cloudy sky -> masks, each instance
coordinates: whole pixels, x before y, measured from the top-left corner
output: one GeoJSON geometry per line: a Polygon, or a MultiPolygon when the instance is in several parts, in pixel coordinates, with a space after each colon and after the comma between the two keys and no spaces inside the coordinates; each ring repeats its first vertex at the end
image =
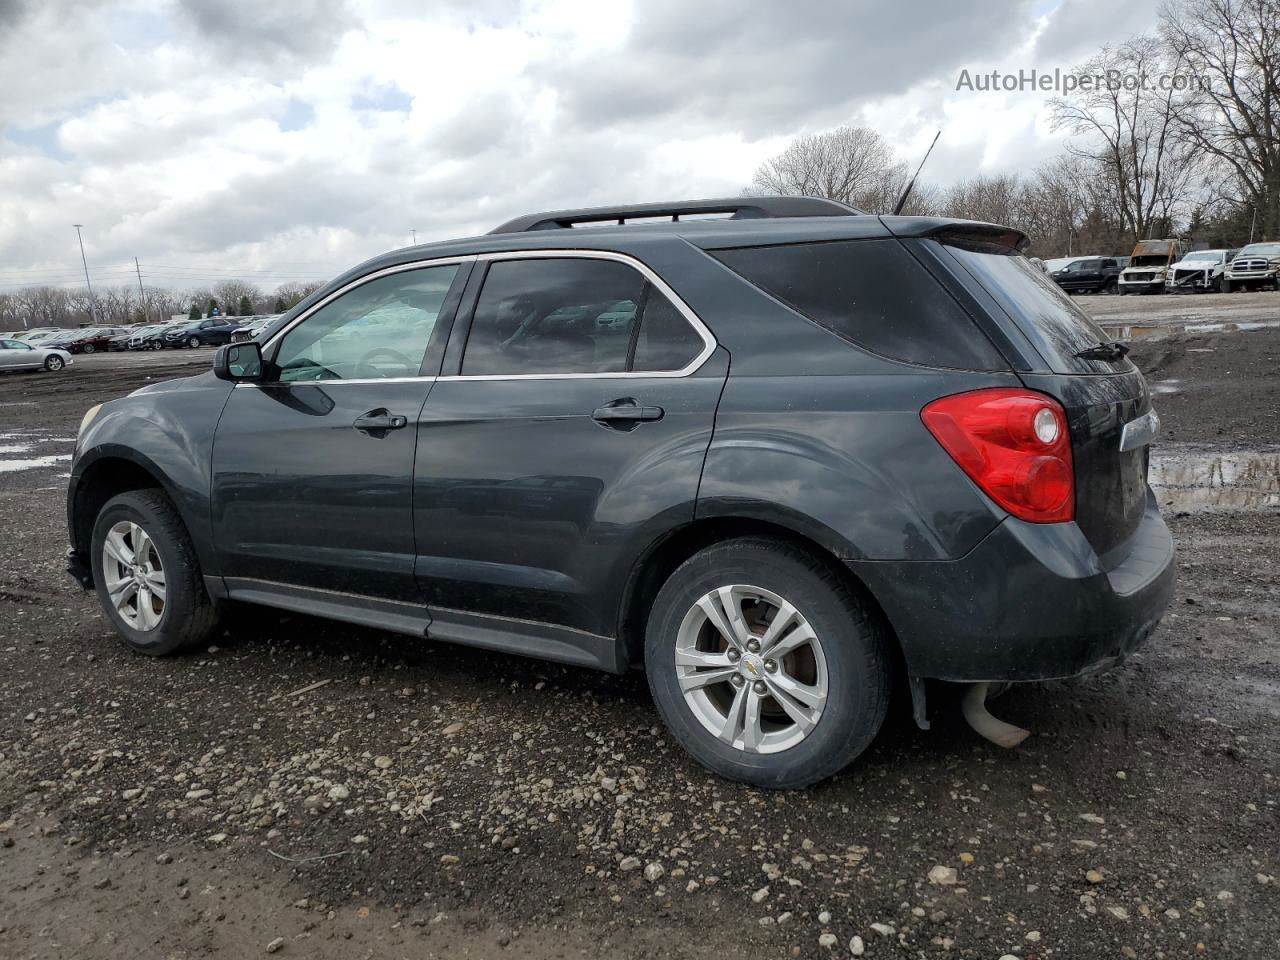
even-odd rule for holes
{"type": "Polygon", "coordinates": [[[982,171],[1025,170],[1059,149],[1039,93],[996,94],[956,91],[960,71],[1070,68],[1101,46],[1152,28],[1157,0],[1118,4],[1105,0],[915,0],[769,0],[287,0],[0,0],[0,291],[28,281],[75,285],[81,267],[72,223],[82,223],[90,268],[99,284],[123,283],[136,255],[148,284],[187,287],[233,275],[256,280],[267,290],[288,279],[322,279],[371,255],[409,243],[479,233],[518,213],[557,207],[737,194],[758,164],[799,135],[853,122],[877,128],[904,158],[917,158],[939,126],[944,133],[926,174],[942,184],[982,171]]]}

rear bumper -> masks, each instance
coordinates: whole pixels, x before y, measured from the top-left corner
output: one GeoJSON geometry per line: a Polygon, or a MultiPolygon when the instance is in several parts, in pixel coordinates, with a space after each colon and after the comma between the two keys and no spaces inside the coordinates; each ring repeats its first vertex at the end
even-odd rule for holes
{"type": "Polygon", "coordinates": [[[1031,524],[1008,518],[963,559],[941,562],[898,562],[854,561],[849,564],[881,604],[902,645],[909,671],[914,676],[956,681],[1026,681],[1068,677],[1107,668],[1124,659],[1145,641],[1166,611],[1174,589],[1174,544],[1150,491],[1145,514],[1133,537],[1101,560],[1075,524],[1031,524]]]}

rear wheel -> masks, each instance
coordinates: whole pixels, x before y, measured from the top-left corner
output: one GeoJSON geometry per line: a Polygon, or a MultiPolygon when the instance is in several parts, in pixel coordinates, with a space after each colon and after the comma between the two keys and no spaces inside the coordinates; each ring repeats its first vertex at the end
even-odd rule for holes
{"type": "Polygon", "coordinates": [[[47,357],[44,362],[44,369],[50,372],[57,372],[64,368],[65,364],[64,360],[59,356],[55,354],[47,357]]]}
{"type": "Polygon", "coordinates": [[[843,579],[806,551],[782,542],[753,538],[723,542],[695,554],[672,574],[655,599],[646,628],[646,670],[655,701],[677,741],[697,760],[724,777],[778,789],[801,787],[833,775],[859,755],[873,739],[884,718],[890,693],[886,638],[876,619],[843,579]]]}
{"type": "Polygon", "coordinates": [[[108,501],[95,520],[91,553],[96,593],[105,613],[128,648],[152,656],[166,656],[205,642],[217,627],[217,613],[205,589],[192,544],[179,515],[167,497],[159,489],[126,492],[108,501]]]}

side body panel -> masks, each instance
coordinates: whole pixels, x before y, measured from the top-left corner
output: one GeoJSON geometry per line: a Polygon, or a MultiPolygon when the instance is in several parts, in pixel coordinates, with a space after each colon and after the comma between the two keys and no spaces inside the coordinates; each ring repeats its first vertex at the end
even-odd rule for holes
{"type": "Polygon", "coordinates": [[[337,381],[321,384],[238,385],[228,402],[218,430],[213,457],[213,525],[218,546],[218,571],[227,578],[263,580],[407,602],[419,599],[413,577],[414,540],[410,518],[415,437],[412,428],[361,432],[352,425],[358,417],[380,409],[414,422],[431,386],[429,379],[394,382],[337,381]]]}
{"type": "Polygon", "coordinates": [[[438,381],[420,418],[413,515],[418,545],[417,572],[436,622],[455,612],[557,624],[604,638],[614,636],[623,586],[634,559],[665,532],[693,520],[699,475],[712,432],[714,414],[728,368],[728,354],[719,350],[695,373],[687,377],[475,380],[445,377],[438,381]],[[621,429],[594,421],[592,411],[624,397],[664,409],[662,418],[621,429]]]}

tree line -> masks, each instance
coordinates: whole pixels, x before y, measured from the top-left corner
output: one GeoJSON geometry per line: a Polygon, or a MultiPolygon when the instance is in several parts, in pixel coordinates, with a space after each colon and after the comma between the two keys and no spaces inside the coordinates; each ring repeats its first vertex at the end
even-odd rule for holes
{"type": "MultiPolygon", "coordinates": [[[[1280,0],[1173,0],[1160,8],[1157,33],[1105,46],[1074,71],[1081,75],[1136,79],[1077,91],[1048,101],[1053,127],[1069,134],[1064,153],[1028,173],[981,174],[946,188],[918,181],[902,212],[989,221],[1014,227],[1031,237],[1030,253],[1044,257],[1089,253],[1127,254],[1136,240],[1188,235],[1213,247],[1237,247],[1252,240],[1280,240],[1280,0]],[[1160,83],[1160,77],[1198,81],[1160,83]]],[[[831,132],[801,137],[757,169],[746,192],[820,196],[878,213],[891,212],[912,171],[873,130],[848,125],[831,132]]]]}
{"type": "Polygon", "coordinates": [[[163,322],[182,313],[194,319],[206,316],[216,307],[223,316],[242,316],[285,312],[320,287],[320,283],[288,282],[267,293],[251,282],[240,280],[228,280],[212,285],[181,291],[159,288],[145,288],[141,292],[134,286],[97,289],[92,299],[85,289],[53,286],[34,286],[0,294],[0,331],[13,331],[40,327],[117,326],[148,322],[163,322]]]}

